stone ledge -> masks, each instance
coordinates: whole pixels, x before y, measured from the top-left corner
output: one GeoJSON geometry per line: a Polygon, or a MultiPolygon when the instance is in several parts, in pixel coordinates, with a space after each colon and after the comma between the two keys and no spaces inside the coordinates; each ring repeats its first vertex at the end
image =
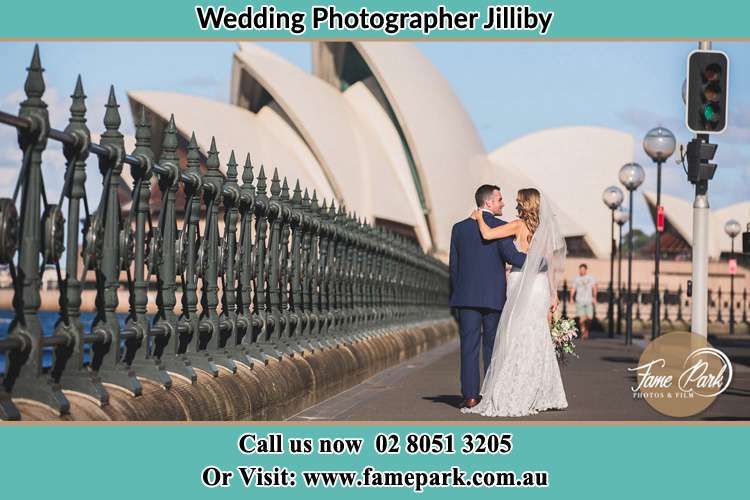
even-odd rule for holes
{"type": "Polygon", "coordinates": [[[103,407],[89,397],[75,391],[64,391],[71,404],[71,413],[61,417],[51,408],[34,401],[23,399],[13,399],[24,420],[110,421],[175,421],[282,420],[355,385],[387,367],[392,366],[454,338],[457,334],[457,324],[450,318],[418,322],[400,327],[391,327],[360,341],[289,358],[251,367],[238,363],[237,374],[223,369],[217,378],[197,369],[198,380],[193,384],[179,375],[172,374],[173,385],[168,391],[153,380],[141,378],[143,393],[138,398],[115,386],[107,385],[110,395],[110,404],[103,407]]]}

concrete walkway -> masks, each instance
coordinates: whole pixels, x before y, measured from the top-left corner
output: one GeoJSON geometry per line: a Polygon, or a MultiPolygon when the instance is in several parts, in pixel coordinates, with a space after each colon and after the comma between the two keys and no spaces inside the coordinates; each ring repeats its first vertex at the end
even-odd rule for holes
{"type": "MultiPolygon", "coordinates": [[[[300,421],[319,420],[354,421],[459,421],[498,420],[475,415],[465,415],[459,412],[460,395],[458,375],[459,365],[458,340],[453,340],[406,362],[391,368],[336,396],[293,416],[290,420],[300,421]]],[[[569,408],[564,411],[553,411],[520,419],[530,421],[565,420],[574,421],[663,420],[673,419],[654,411],[645,401],[633,399],[631,388],[635,379],[626,369],[635,366],[646,341],[637,338],[634,345],[625,347],[621,338],[607,339],[600,334],[578,345],[579,359],[572,359],[562,372],[569,408]]],[[[750,420],[750,337],[730,339],[711,339],[713,345],[727,353],[733,359],[734,375],[732,386],[704,412],[691,418],[695,420],[750,420]]]]}

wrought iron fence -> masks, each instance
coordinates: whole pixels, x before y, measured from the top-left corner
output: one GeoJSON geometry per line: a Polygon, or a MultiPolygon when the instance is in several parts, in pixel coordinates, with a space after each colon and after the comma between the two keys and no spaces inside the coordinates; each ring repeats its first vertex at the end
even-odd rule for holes
{"type": "Polygon", "coordinates": [[[270,183],[262,165],[257,174],[248,154],[241,168],[232,150],[223,175],[214,140],[206,155],[204,175],[195,135],[190,139],[184,169],[177,156],[178,138],[173,116],[165,128],[158,159],[153,156],[151,129],[144,109],[137,120],[135,150],[126,154],[114,89],[110,89],[100,144],[93,143],[86,119],[85,96],[80,76],[73,92],[68,125],[63,132],[50,128],[39,49],[35,47],[25,84],[26,97],[17,116],[0,111],[0,122],[16,128],[23,158],[13,198],[0,199],[0,263],[10,266],[15,316],[4,339],[0,340],[0,356],[5,356],[5,370],[0,375],[0,418],[19,418],[11,397],[32,398],[66,413],[70,406],[63,389],[81,391],[106,406],[109,395],[104,383],[118,385],[138,395],[142,389],[138,377],[148,377],[170,388],[172,372],[196,381],[196,367],[217,376],[220,366],[235,372],[238,362],[251,365],[309,350],[332,348],[366,338],[388,327],[448,315],[448,269],[443,263],[424,253],[416,243],[360,220],[333,201],[319,200],[296,182],[293,187],[274,170],[270,183]],[[60,200],[48,200],[42,171],[42,154],[50,140],[62,142],[67,165],[60,200]],[[41,274],[47,265],[55,265],[59,286],[59,316],[53,331],[45,331],[39,319],[41,274]],[[81,293],[90,272],[96,276],[96,316],[90,328],[84,329],[81,319],[81,293]],[[96,157],[104,189],[95,208],[86,196],[87,161],[96,157]],[[124,215],[117,197],[122,173],[128,167],[133,180],[131,209],[124,215]],[[129,312],[122,326],[116,313],[121,280],[128,285],[129,312]],[[149,198],[154,177],[161,195],[157,220],[152,220],[149,198]],[[156,315],[147,315],[148,289],[156,279],[156,315]],[[185,191],[184,217],[179,221],[176,195],[180,184],[185,191]],[[45,367],[43,352],[52,350],[51,362],[45,367]],[[180,313],[176,305],[178,286],[182,293],[180,313]]]}
{"type": "MultiPolygon", "coordinates": [[[[750,320],[748,314],[750,307],[750,297],[747,290],[728,292],[719,288],[708,290],[708,315],[709,333],[750,333],[750,320]]],[[[660,321],[663,327],[688,329],[690,324],[691,314],[691,299],[681,285],[675,289],[665,288],[660,289],[661,305],[661,314],[660,321]]],[[[654,309],[653,293],[655,293],[652,285],[647,286],[639,283],[634,285],[631,295],[633,306],[633,315],[636,330],[653,321],[654,309]]],[[[614,289],[614,305],[613,312],[618,335],[622,332],[625,316],[628,296],[627,289],[623,288],[619,292],[614,289]]],[[[608,291],[605,286],[599,286],[597,297],[597,307],[593,308],[594,320],[604,321],[607,317],[608,301],[608,291]]],[[[576,313],[568,308],[571,294],[569,284],[565,280],[557,293],[562,305],[562,314],[566,317],[573,317],[576,313]]],[[[603,322],[598,327],[604,328],[603,322]]]]}

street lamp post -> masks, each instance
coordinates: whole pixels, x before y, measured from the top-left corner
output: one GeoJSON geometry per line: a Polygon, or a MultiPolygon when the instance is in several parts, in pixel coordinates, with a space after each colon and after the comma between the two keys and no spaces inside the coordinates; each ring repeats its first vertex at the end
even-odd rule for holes
{"type": "Polygon", "coordinates": [[[619,179],[621,183],[629,192],[629,213],[628,217],[629,221],[628,242],[628,276],[627,299],[627,311],[625,344],[628,345],[632,344],[632,266],[633,240],[633,193],[643,182],[645,178],[645,173],[642,167],[636,163],[632,162],[624,165],[619,172],[619,179]]]}
{"type": "Polygon", "coordinates": [[[616,247],[614,236],[615,210],[622,204],[623,198],[623,193],[621,189],[615,186],[611,186],[605,189],[602,198],[604,203],[611,210],[611,220],[610,227],[611,231],[610,248],[610,275],[608,293],[608,334],[611,339],[614,335],[614,297],[613,290],[614,268],[614,258],[616,247]]]}
{"type": "Polygon", "coordinates": [[[618,250],[618,267],[617,280],[618,284],[617,317],[617,333],[618,337],[622,333],[621,329],[622,315],[622,256],[623,230],[623,226],[629,219],[629,211],[624,207],[621,206],[616,210],[614,215],[615,221],[619,227],[618,250]]]}
{"type": "MultiPolygon", "coordinates": [[[[735,259],[735,251],[734,242],[735,238],[741,231],[741,226],[736,220],[732,219],[727,221],[724,227],[725,232],[731,239],[731,250],[730,259],[735,259]]],[[[734,310],[734,270],[730,270],[730,300],[729,323],[729,334],[734,335],[734,325],[735,321],[734,310]]]]}
{"type": "Polygon", "coordinates": [[[676,143],[674,135],[667,128],[657,127],[648,132],[644,138],[643,147],[646,153],[657,165],[657,196],[656,205],[657,215],[655,248],[654,289],[652,311],[652,340],[660,334],[660,304],[659,281],[661,252],[661,234],[664,228],[664,215],[661,203],[661,166],[674,152],[676,143]]]}

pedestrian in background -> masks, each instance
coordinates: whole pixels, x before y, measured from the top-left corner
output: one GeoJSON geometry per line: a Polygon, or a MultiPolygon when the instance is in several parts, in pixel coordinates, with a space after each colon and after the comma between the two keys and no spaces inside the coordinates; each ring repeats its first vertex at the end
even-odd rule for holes
{"type": "Polygon", "coordinates": [[[579,319],[581,335],[581,339],[587,339],[589,334],[591,320],[593,317],[593,309],[598,301],[596,299],[598,291],[596,284],[596,280],[592,275],[588,274],[588,268],[587,264],[583,263],[579,266],[579,273],[573,281],[570,297],[571,304],[575,304],[576,315],[579,319]]]}

